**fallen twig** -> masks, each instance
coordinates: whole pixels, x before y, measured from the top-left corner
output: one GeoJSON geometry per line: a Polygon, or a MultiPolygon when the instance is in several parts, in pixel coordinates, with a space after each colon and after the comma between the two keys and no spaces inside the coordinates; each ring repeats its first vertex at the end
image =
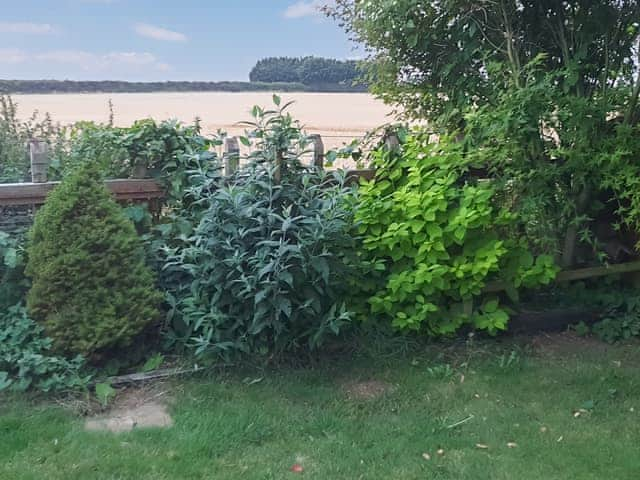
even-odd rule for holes
{"type": "Polygon", "coordinates": [[[135,373],[121,376],[109,377],[106,382],[109,383],[113,386],[135,383],[181,375],[198,372],[203,369],[193,368],[187,369],[169,369],[157,370],[149,372],[139,373],[135,373]]]}
{"type": "Polygon", "coordinates": [[[446,429],[451,429],[461,425],[468,422],[474,418],[475,418],[474,415],[470,415],[464,419],[446,427],[446,429]]]}

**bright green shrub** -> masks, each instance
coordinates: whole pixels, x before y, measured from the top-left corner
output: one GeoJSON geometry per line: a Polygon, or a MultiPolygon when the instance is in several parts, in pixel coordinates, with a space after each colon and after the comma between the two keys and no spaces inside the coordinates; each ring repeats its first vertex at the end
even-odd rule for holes
{"type": "Polygon", "coordinates": [[[143,329],[158,318],[160,295],[154,288],[154,274],[145,264],[143,248],[134,228],[102,183],[95,169],[85,166],[67,177],[49,196],[46,203],[38,212],[29,235],[27,274],[33,281],[27,300],[30,315],[45,327],[46,333],[53,340],[55,351],[91,356],[107,348],[128,346],[143,329]]]}
{"type": "Polygon", "coordinates": [[[81,374],[81,369],[84,364],[84,359],[80,356],[70,360],[51,355],[50,351],[52,340],[43,336],[43,328],[30,319],[24,307],[20,305],[16,305],[0,313],[0,391],[8,388],[17,391],[24,391],[31,388],[45,392],[77,389],[86,386],[89,378],[81,374]]]}
{"type": "Polygon", "coordinates": [[[491,333],[507,328],[508,315],[500,306],[497,295],[483,295],[482,291],[489,281],[503,281],[510,297],[517,298],[517,288],[549,283],[557,272],[551,257],[541,256],[535,259],[514,231],[514,217],[506,209],[495,207],[495,191],[490,181],[475,180],[468,175],[470,166],[464,156],[461,145],[442,138],[438,144],[430,142],[428,133],[416,133],[409,137],[400,154],[383,148],[376,152],[374,163],[378,171],[375,180],[361,186],[356,221],[362,236],[363,259],[370,263],[372,274],[365,287],[372,314],[388,317],[397,329],[424,330],[434,335],[451,334],[466,324],[491,333]]]}

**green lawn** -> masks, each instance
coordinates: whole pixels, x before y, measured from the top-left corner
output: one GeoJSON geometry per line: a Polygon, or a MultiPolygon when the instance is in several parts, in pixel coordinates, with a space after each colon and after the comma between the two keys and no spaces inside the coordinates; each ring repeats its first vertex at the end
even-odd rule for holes
{"type": "Polygon", "coordinates": [[[232,372],[163,386],[171,391],[171,410],[176,424],[168,430],[135,431],[127,434],[84,433],[82,420],[61,407],[0,396],[0,479],[276,479],[299,478],[328,479],[599,479],[640,479],[640,343],[609,347],[595,342],[542,337],[535,348],[522,347],[522,340],[472,346],[427,347],[424,354],[358,356],[323,362],[321,367],[274,371],[232,372]],[[359,382],[382,382],[389,387],[383,395],[368,399],[357,396],[359,382]],[[289,472],[295,462],[303,466],[303,473],[289,472]]]}

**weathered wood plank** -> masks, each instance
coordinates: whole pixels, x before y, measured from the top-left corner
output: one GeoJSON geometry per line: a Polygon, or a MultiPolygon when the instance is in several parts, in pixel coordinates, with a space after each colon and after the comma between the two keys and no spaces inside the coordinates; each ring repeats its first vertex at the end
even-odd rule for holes
{"type": "MultiPolygon", "coordinates": [[[[161,185],[154,179],[119,179],[117,180],[108,180],[104,183],[114,195],[117,201],[123,202],[130,201],[147,201],[165,198],[165,193],[161,185]]],[[[0,206],[41,205],[45,202],[48,193],[57,186],[60,182],[46,182],[44,183],[26,183],[0,184],[0,206]]],[[[352,170],[346,172],[347,182],[357,183],[361,177],[369,181],[375,177],[375,170],[352,170]]]]}
{"type": "MultiPolygon", "coordinates": [[[[571,270],[567,270],[559,272],[556,277],[555,282],[559,283],[587,279],[616,274],[628,273],[633,272],[640,271],[640,261],[634,261],[625,263],[571,270]]],[[[506,287],[504,282],[488,282],[483,291],[486,293],[494,293],[504,291],[506,287]]]]}
{"type": "Polygon", "coordinates": [[[112,386],[117,386],[121,385],[161,379],[179,375],[181,375],[198,372],[200,370],[197,368],[185,369],[180,369],[178,368],[157,370],[145,373],[143,372],[109,378],[108,381],[112,386]]]}
{"type": "Polygon", "coordinates": [[[239,169],[240,155],[240,148],[239,143],[237,137],[226,137],[224,144],[224,156],[223,154],[224,171],[226,176],[230,176],[239,169]]]}
{"type": "Polygon", "coordinates": [[[31,168],[32,182],[37,183],[45,183],[47,180],[47,171],[49,166],[48,145],[45,141],[33,139],[29,143],[29,152],[31,168]]]}
{"type": "Polygon", "coordinates": [[[321,135],[317,134],[313,134],[308,137],[311,142],[313,146],[313,154],[312,165],[318,168],[322,168],[324,166],[325,148],[322,139],[321,135]]]}
{"type": "MultiPolygon", "coordinates": [[[[57,186],[60,182],[47,182],[40,183],[0,184],[0,206],[25,205],[39,205],[43,204],[49,192],[57,186]]],[[[155,179],[120,179],[118,180],[108,180],[104,183],[114,195],[117,201],[140,201],[164,198],[165,194],[161,185],[155,179]]]]}

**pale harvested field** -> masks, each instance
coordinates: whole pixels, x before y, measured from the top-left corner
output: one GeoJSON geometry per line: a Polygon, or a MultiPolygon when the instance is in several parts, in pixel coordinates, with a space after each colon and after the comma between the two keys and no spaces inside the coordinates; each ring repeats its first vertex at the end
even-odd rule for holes
{"type": "MultiPolygon", "coordinates": [[[[188,123],[199,117],[206,133],[211,133],[221,129],[233,135],[241,134],[243,130],[236,122],[250,119],[249,111],[253,105],[272,106],[272,93],[254,92],[237,93],[217,92],[199,92],[192,93],[82,94],[16,95],[20,117],[26,117],[36,110],[42,113],[49,112],[55,121],[66,124],[82,120],[104,122],[108,120],[108,100],[112,99],[115,115],[115,124],[126,127],[136,120],[149,117],[158,120],[175,118],[188,123]]],[[[368,94],[355,93],[341,94],[309,93],[282,93],[283,102],[294,100],[295,104],[290,109],[291,113],[302,122],[308,132],[322,134],[327,148],[334,148],[348,142],[352,138],[361,136],[369,130],[393,120],[389,115],[391,109],[368,94]]]]}

